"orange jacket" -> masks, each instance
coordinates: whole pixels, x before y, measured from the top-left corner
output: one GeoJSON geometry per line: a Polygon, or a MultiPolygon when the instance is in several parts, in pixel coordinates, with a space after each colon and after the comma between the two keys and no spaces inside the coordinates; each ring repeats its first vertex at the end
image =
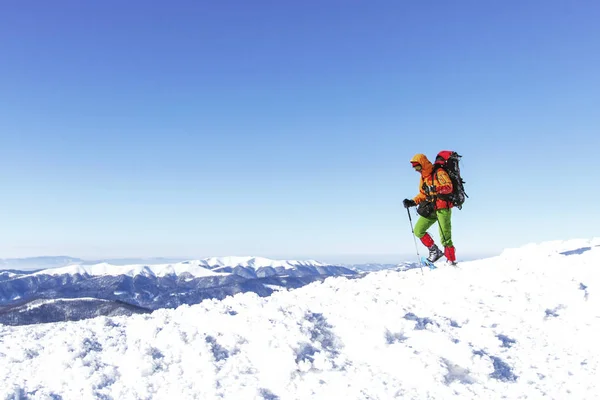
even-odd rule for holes
{"type": "Polygon", "coordinates": [[[450,208],[454,205],[448,201],[440,199],[437,196],[441,194],[450,194],[453,190],[453,186],[450,178],[446,171],[439,169],[433,175],[434,167],[424,154],[417,154],[409,161],[418,163],[422,166],[419,188],[419,194],[413,199],[417,205],[418,204],[426,200],[435,200],[435,210],[441,209],[450,208]]]}

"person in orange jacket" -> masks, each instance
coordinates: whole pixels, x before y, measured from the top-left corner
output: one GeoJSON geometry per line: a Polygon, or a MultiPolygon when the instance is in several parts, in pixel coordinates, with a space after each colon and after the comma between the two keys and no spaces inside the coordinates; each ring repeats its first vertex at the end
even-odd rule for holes
{"type": "MultiPolygon", "coordinates": [[[[420,173],[420,181],[419,194],[413,199],[405,199],[402,204],[407,208],[419,205],[420,217],[414,227],[414,233],[429,250],[429,256],[427,260],[432,263],[438,260],[444,255],[451,264],[456,264],[455,248],[452,241],[451,222],[451,214],[452,202],[445,200],[443,195],[447,195],[453,192],[452,182],[447,172],[440,168],[435,168],[424,154],[416,154],[410,161],[414,170],[420,173]],[[434,223],[438,222],[440,236],[444,247],[444,252],[441,251],[427,231],[434,223]],[[431,212],[424,216],[422,209],[428,208],[424,206],[429,206],[431,212]]],[[[436,163],[442,163],[444,160],[436,160],[436,163]]]]}

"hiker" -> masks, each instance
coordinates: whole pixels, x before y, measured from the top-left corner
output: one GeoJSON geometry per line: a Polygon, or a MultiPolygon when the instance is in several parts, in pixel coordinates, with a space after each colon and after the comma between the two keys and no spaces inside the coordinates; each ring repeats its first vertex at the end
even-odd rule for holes
{"type": "Polygon", "coordinates": [[[429,250],[428,262],[434,263],[444,255],[451,264],[456,265],[455,249],[452,242],[451,223],[451,209],[454,203],[443,199],[444,195],[450,195],[453,191],[453,184],[447,172],[438,166],[442,166],[445,160],[439,155],[436,159],[436,167],[431,163],[424,154],[416,154],[410,161],[414,169],[421,174],[419,194],[413,199],[406,199],[402,202],[405,208],[416,206],[420,217],[414,227],[414,233],[429,250]],[[444,249],[443,253],[434,242],[433,238],[426,232],[437,220],[440,236],[444,249]]]}

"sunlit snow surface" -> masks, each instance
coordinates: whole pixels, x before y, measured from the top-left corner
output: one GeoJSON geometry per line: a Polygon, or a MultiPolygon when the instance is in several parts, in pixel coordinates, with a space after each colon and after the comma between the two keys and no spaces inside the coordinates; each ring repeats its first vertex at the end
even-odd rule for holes
{"type": "Polygon", "coordinates": [[[360,279],[332,278],[291,291],[280,291],[265,299],[248,293],[218,301],[205,301],[198,305],[130,317],[100,318],[76,322],[14,327],[0,326],[0,399],[311,399],[500,399],[592,399],[600,396],[600,384],[596,383],[600,360],[600,239],[545,243],[508,250],[498,257],[461,264],[459,269],[445,265],[434,271],[416,269],[404,272],[384,271],[371,273],[360,279]]]}

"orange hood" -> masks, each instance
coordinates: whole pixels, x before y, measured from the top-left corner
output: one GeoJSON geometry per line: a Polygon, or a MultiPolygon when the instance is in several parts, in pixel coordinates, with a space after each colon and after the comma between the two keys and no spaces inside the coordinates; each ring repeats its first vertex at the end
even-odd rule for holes
{"type": "Polygon", "coordinates": [[[415,162],[418,163],[422,166],[421,175],[424,176],[430,176],[433,172],[433,165],[427,158],[424,154],[417,154],[412,157],[410,161],[411,163],[415,162]]]}

